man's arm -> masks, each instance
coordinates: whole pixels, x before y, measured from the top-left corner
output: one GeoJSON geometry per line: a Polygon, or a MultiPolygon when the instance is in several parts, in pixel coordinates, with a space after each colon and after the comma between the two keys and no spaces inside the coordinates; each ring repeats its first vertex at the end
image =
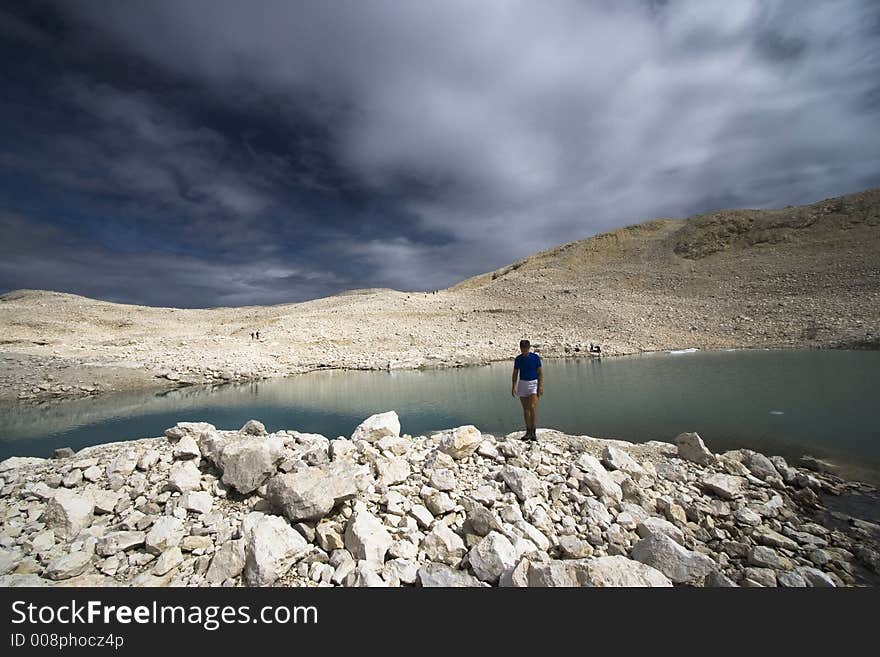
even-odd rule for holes
{"type": "Polygon", "coordinates": [[[543,368],[539,366],[537,372],[538,370],[538,395],[543,395],[543,368]]]}
{"type": "Polygon", "coordinates": [[[518,376],[518,370],[515,365],[514,367],[512,377],[512,381],[511,396],[515,396],[516,385],[518,376]]]}

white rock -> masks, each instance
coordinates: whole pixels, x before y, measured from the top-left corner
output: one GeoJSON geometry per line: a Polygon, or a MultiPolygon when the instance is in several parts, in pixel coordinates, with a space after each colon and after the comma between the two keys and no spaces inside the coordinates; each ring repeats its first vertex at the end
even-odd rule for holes
{"type": "Polygon", "coordinates": [[[387,587],[388,585],[379,575],[376,571],[376,564],[370,562],[360,561],[345,579],[345,586],[350,587],[387,587]]]}
{"type": "Polygon", "coordinates": [[[604,448],[602,463],[606,466],[613,470],[618,470],[632,474],[640,475],[646,472],[639,463],[625,451],[611,445],[609,445],[604,448]]]}
{"type": "Polygon", "coordinates": [[[252,437],[233,440],[224,445],[219,455],[219,466],[222,471],[222,482],[243,494],[249,494],[267,482],[276,471],[276,466],[285,453],[282,439],[274,435],[264,438],[252,437]]]}
{"type": "Polygon", "coordinates": [[[183,562],[183,554],[178,546],[174,546],[163,552],[158,558],[153,569],[153,574],[160,576],[164,575],[175,568],[183,562]]]}
{"type": "Polygon", "coordinates": [[[62,480],[62,485],[68,488],[72,488],[77,486],[82,483],[83,479],[83,474],[82,470],[76,468],[67,473],[62,480]]]}
{"type": "Polygon", "coordinates": [[[184,493],[181,497],[181,502],[183,506],[187,511],[191,511],[202,514],[209,513],[213,505],[213,498],[211,494],[205,491],[191,491],[184,493]]]}
{"type": "Polygon", "coordinates": [[[106,466],[106,474],[108,478],[115,474],[124,477],[130,476],[136,468],[138,459],[137,455],[127,452],[123,452],[106,466]]]}
{"type": "Polygon", "coordinates": [[[492,531],[488,534],[475,546],[468,552],[468,560],[473,571],[480,580],[494,584],[498,582],[502,572],[515,567],[517,560],[516,550],[508,538],[496,531],[492,531]]]}
{"type": "Polygon", "coordinates": [[[267,488],[267,498],[271,504],[294,522],[321,519],[330,512],[333,507],[344,501],[352,499],[368,488],[372,481],[369,471],[363,466],[335,462],[331,464],[307,468],[294,472],[276,475],[270,479],[267,488]]]}
{"type": "Polygon", "coordinates": [[[139,471],[148,471],[160,461],[160,454],[157,450],[151,449],[144,452],[139,458],[136,466],[139,471]]]}
{"type": "Polygon", "coordinates": [[[469,456],[475,452],[483,440],[481,432],[474,425],[466,425],[453,429],[451,433],[443,437],[439,446],[440,451],[447,454],[456,460],[460,460],[469,456]]]}
{"type": "Polygon", "coordinates": [[[383,564],[386,553],[392,542],[392,538],[380,520],[367,511],[357,511],[352,514],[347,523],[344,535],[345,546],[356,560],[364,560],[378,564],[383,564]]]}
{"type": "Polygon", "coordinates": [[[116,507],[123,495],[122,491],[116,491],[100,489],[90,494],[94,504],[94,512],[97,514],[108,514],[113,513],[116,507]]]}
{"type": "Polygon", "coordinates": [[[418,571],[419,584],[423,587],[476,587],[481,586],[480,581],[471,575],[463,571],[456,570],[444,564],[429,562],[421,565],[418,571]]]}
{"type": "Polygon", "coordinates": [[[354,431],[351,437],[351,441],[362,440],[369,442],[376,442],[384,437],[389,436],[399,437],[400,433],[400,423],[398,415],[395,411],[389,411],[384,413],[375,414],[369,417],[360,424],[354,431]]]}
{"type": "Polygon", "coordinates": [[[10,457],[0,462],[0,473],[3,473],[17,469],[40,465],[47,463],[49,459],[34,457],[10,457]]]}
{"type": "Polygon", "coordinates": [[[669,578],[658,570],[648,565],[632,560],[620,555],[595,558],[587,561],[587,582],[594,587],[669,587],[673,585],[669,578]]]}
{"type": "Polygon", "coordinates": [[[111,556],[131,548],[143,545],[145,541],[146,533],[141,531],[118,531],[111,532],[98,539],[96,546],[96,553],[102,556],[111,556]]]}
{"type": "MultiPolygon", "coordinates": [[[[0,549],[0,576],[5,575],[13,570],[16,566],[24,557],[24,555],[20,549],[0,549]]],[[[54,544],[54,537],[53,539],[53,546],[54,544]]]]}
{"type": "Polygon", "coordinates": [[[260,518],[256,519],[245,535],[246,547],[246,557],[243,575],[244,582],[249,586],[269,586],[287,573],[295,561],[304,555],[309,549],[309,545],[299,532],[295,531],[283,517],[260,514],[260,518]]]}
{"type": "Polygon", "coordinates": [[[356,456],[357,452],[357,448],[351,440],[340,438],[330,441],[329,450],[330,458],[334,461],[353,460],[356,456]]]}
{"type": "Polygon", "coordinates": [[[527,469],[511,466],[505,466],[501,472],[502,479],[514,494],[522,501],[543,494],[543,486],[537,476],[527,469]]]}
{"type": "Polygon", "coordinates": [[[433,515],[425,506],[419,505],[413,505],[410,510],[409,513],[416,521],[421,529],[427,529],[431,527],[435,519],[433,515]]]}
{"type": "Polygon", "coordinates": [[[645,538],[654,534],[664,534],[683,546],[685,541],[684,533],[676,526],[665,519],[657,517],[650,517],[640,522],[637,527],[636,531],[640,538],[645,538]]]}
{"type": "Polygon", "coordinates": [[[457,568],[466,551],[466,547],[461,537],[444,524],[439,523],[424,537],[419,549],[424,552],[429,561],[443,563],[457,568]]]}
{"type": "Polygon", "coordinates": [[[575,475],[582,482],[597,496],[610,498],[618,502],[622,501],[623,493],[620,485],[615,482],[608,472],[596,458],[588,453],[582,453],[576,461],[575,465],[579,473],[575,475]]]}
{"type": "Polygon", "coordinates": [[[400,458],[387,458],[384,457],[376,459],[375,464],[377,484],[389,486],[405,482],[410,475],[411,470],[410,465],[406,459],[400,458]]]}
{"type": "Polygon", "coordinates": [[[96,465],[92,465],[85,469],[83,473],[84,479],[90,482],[96,482],[101,479],[103,474],[103,470],[96,465]]]}
{"type": "Polygon", "coordinates": [[[429,471],[428,484],[432,487],[442,491],[452,491],[456,489],[457,483],[455,475],[453,471],[447,468],[436,468],[429,471]]]}
{"type": "Polygon", "coordinates": [[[178,545],[185,534],[184,523],[179,519],[172,516],[162,516],[156,520],[150,530],[146,535],[144,540],[146,551],[151,554],[158,555],[170,548],[178,545]]]}
{"type": "Polygon", "coordinates": [[[681,458],[702,465],[709,465],[715,463],[716,459],[714,455],[706,446],[698,434],[694,432],[686,432],[678,435],[673,441],[677,447],[677,455],[681,458]]]}
{"type": "Polygon", "coordinates": [[[719,474],[713,474],[702,478],[702,487],[723,499],[732,499],[742,494],[742,490],[744,485],[744,480],[740,477],[731,475],[719,474]]]}
{"type": "MultiPolygon", "coordinates": [[[[455,504],[448,494],[429,487],[423,487],[420,492],[420,496],[424,502],[428,510],[435,516],[441,516],[451,511],[455,508],[455,504]]],[[[418,521],[418,517],[415,519],[418,521]]]]}
{"type": "Polygon", "coordinates": [[[413,584],[417,581],[418,577],[419,564],[415,560],[403,558],[396,558],[389,561],[385,564],[385,569],[394,573],[401,583],[408,584],[413,584]]]}
{"type": "Polygon", "coordinates": [[[264,436],[268,434],[263,423],[253,419],[251,419],[242,426],[239,433],[256,436],[264,436]]]}
{"type": "Polygon", "coordinates": [[[201,457],[201,453],[194,437],[190,435],[186,435],[178,441],[173,450],[173,458],[179,460],[198,459],[201,457]]]}
{"type": "Polygon", "coordinates": [[[65,489],[61,489],[50,499],[42,515],[41,520],[47,527],[55,530],[55,535],[63,540],[72,540],[77,534],[91,524],[94,516],[94,503],[87,497],[65,489]]]}
{"type": "Polygon", "coordinates": [[[665,575],[674,583],[688,583],[693,584],[701,582],[707,575],[715,569],[714,561],[705,555],[690,551],[665,534],[655,533],[638,541],[633,547],[631,555],[633,559],[657,569],[665,575]]]}
{"type": "Polygon", "coordinates": [[[91,563],[91,555],[85,552],[81,551],[61,556],[55,559],[49,563],[46,569],[46,575],[49,579],[56,580],[70,579],[84,573],[91,563]]]}
{"type": "Polygon", "coordinates": [[[191,460],[175,462],[170,468],[168,481],[170,489],[182,493],[190,491],[199,490],[201,486],[201,474],[195,461],[191,460]]]}
{"type": "Polygon", "coordinates": [[[213,556],[205,577],[208,582],[214,584],[221,584],[225,581],[239,576],[244,569],[246,556],[246,548],[244,539],[229,541],[220,546],[213,556]]]}

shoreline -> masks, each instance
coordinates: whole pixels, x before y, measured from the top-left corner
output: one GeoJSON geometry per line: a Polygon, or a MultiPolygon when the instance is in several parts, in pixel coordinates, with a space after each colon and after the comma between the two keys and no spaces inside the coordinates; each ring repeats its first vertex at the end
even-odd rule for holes
{"type": "Polygon", "coordinates": [[[347,440],[289,430],[270,433],[254,419],[237,431],[218,431],[208,423],[180,422],[163,436],[96,445],[55,459],[11,458],[0,464],[0,585],[121,586],[734,586],[875,586],[880,584],[880,528],[864,501],[880,499],[878,488],[789,465],[783,458],[740,449],[714,455],[696,434],[682,434],[667,442],[630,443],[539,429],[537,442],[521,441],[521,432],[495,437],[469,425],[418,436],[403,435],[395,412],[368,417],[347,440]]]}
{"type": "MultiPolygon", "coordinates": [[[[6,393],[0,392],[0,404],[36,404],[73,399],[100,397],[114,392],[171,390],[203,385],[239,384],[292,377],[321,371],[370,371],[381,372],[450,369],[485,366],[513,359],[509,357],[471,359],[464,361],[420,362],[415,360],[395,362],[391,359],[387,367],[354,367],[342,363],[323,366],[305,366],[286,372],[276,372],[268,375],[231,377],[227,379],[198,380],[181,377],[170,379],[164,374],[141,376],[118,380],[107,377],[102,381],[101,373],[114,370],[112,365],[92,366],[84,377],[93,382],[85,387],[70,385],[66,391],[53,383],[64,371],[77,366],[66,364],[45,364],[37,367],[43,380],[40,386],[34,385],[29,393],[15,393],[13,388],[31,385],[22,379],[12,383],[6,389],[6,393]]],[[[635,351],[617,351],[598,355],[575,351],[565,352],[566,347],[538,351],[542,358],[557,360],[600,358],[661,354],[679,350],[694,349],[701,351],[798,350],[835,350],[880,351],[880,345],[869,342],[867,347],[860,340],[842,341],[838,340],[817,344],[811,342],[767,346],[701,347],[675,347],[635,351]]],[[[15,354],[11,352],[0,352],[1,357],[39,358],[29,354],[15,354]]],[[[35,368],[31,368],[27,375],[32,375],[35,368]]]]}

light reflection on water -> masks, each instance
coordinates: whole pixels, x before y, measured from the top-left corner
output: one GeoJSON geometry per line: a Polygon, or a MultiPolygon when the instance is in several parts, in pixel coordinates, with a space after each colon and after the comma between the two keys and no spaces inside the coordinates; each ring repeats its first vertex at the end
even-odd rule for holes
{"type": "MultiPolygon", "coordinates": [[[[570,360],[545,359],[545,391],[538,408],[538,425],[571,433],[634,441],[669,440],[682,431],[697,431],[714,452],[743,447],[794,458],[806,453],[844,463],[851,475],[876,481],[880,478],[880,436],[876,421],[880,352],[827,350],[737,350],[731,351],[662,353],[623,357],[570,360]]],[[[222,429],[237,429],[252,417],[263,421],[269,430],[288,429],[320,433],[329,437],[348,436],[359,422],[373,413],[394,409],[401,417],[402,431],[414,435],[463,424],[474,424],[485,432],[502,434],[522,428],[520,404],[510,396],[511,363],[497,363],[489,366],[446,370],[379,372],[323,371],[284,379],[229,385],[182,388],[156,393],[127,393],[39,406],[10,405],[0,413],[0,455],[47,455],[57,446],[81,447],[104,442],[155,436],[179,420],[208,421],[222,429]]]]}

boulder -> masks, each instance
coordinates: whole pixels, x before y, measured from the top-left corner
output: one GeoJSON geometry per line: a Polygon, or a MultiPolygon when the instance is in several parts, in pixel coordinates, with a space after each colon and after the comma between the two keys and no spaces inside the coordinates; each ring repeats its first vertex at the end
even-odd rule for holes
{"type": "Polygon", "coordinates": [[[246,557],[246,543],[244,539],[239,539],[226,542],[218,548],[215,552],[205,576],[208,582],[214,584],[221,584],[226,580],[238,577],[244,569],[246,557]]]}
{"type": "MultiPolygon", "coordinates": [[[[13,570],[16,566],[24,557],[24,555],[22,551],[18,549],[0,549],[0,576],[5,575],[13,570]]],[[[53,539],[53,546],[54,544],[54,537],[53,539]]]]}
{"type": "Polygon", "coordinates": [[[670,522],[664,519],[657,517],[649,517],[638,524],[636,531],[640,538],[646,538],[655,534],[665,534],[679,544],[683,546],[685,541],[684,534],[680,529],[670,522]]]}
{"type": "Polygon", "coordinates": [[[461,537],[444,524],[438,522],[422,541],[420,547],[429,561],[443,563],[454,567],[458,566],[466,551],[466,547],[461,537]]]}
{"type": "Polygon", "coordinates": [[[618,470],[635,475],[640,475],[646,473],[643,467],[631,456],[626,452],[609,444],[603,451],[602,464],[612,470],[618,470]]]}
{"type": "Polygon", "coordinates": [[[769,458],[760,453],[749,450],[743,450],[743,465],[756,477],[763,480],[770,478],[781,478],[781,475],[769,458]]]}
{"type": "Polygon", "coordinates": [[[218,465],[222,472],[222,482],[243,494],[249,494],[267,482],[271,476],[275,474],[277,465],[284,455],[284,447],[282,439],[276,436],[272,436],[265,438],[244,438],[233,440],[225,444],[219,454],[218,465]]]}
{"type": "Polygon", "coordinates": [[[249,586],[270,586],[287,573],[294,562],[309,550],[309,545],[299,532],[293,529],[283,517],[259,514],[261,517],[254,519],[245,535],[246,555],[243,577],[245,583],[249,586]]]}
{"type": "Polygon", "coordinates": [[[190,435],[186,435],[178,441],[173,450],[172,454],[174,459],[180,460],[197,459],[201,458],[201,453],[195,439],[190,435]]]}
{"type": "Polygon", "coordinates": [[[593,552],[593,548],[590,543],[575,536],[561,536],[558,541],[560,551],[563,556],[568,559],[580,559],[592,556],[593,552]]]}
{"type": "Polygon", "coordinates": [[[383,564],[386,553],[392,542],[392,538],[381,521],[366,510],[360,510],[354,512],[348,520],[344,535],[345,546],[356,560],[366,560],[378,564],[383,564]]]}
{"type": "Polygon", "coordinates": [[[186,435],[193,435],[196,439],[200,438],[203,434],[212,431],[216,431],[214,425],[204,422],[178,422],[175,426],[164,431],[164,435],[168,438],[170,442],[176,442],[186,435]]]}
{"type": "Polygon", "coordinates": [[[242,426],[239,432],[243,434],[255,436],[266,436],[267,432],[263,423],[253,419],[251,419],[242,426]]]}
{"type": "Polygon", "coordinates": [[[267,488],[267,498],[271,504],[294,522],[321,519],[329,513],[334,506],[346,500],[353,499],[370,485],[372,479],[366,467],[335,463],[323,466],[309,467],[290,473],[276,475],[270,479],[267,488]]]}
{"type": "Polygon", "coordinates": [[[183,521],[173,516],[162,516],[156,520],[150,530],[146,535],[144,541],[145,547],[147,552],[154,555],[159,555],[167,549],[178,545],[186,533],[184,526],[183,521]]]}
{"type": "Polygon", "coordinates": [[[158,576],[162,576],[167,574],[183,562],[183,555],[181,550],[178,546],[174,546],[163,552],[157,559],[153,569],[153,573],[158,576]]]}
{"type": "Polygon", "coordinates": [[[541,562],[530,562],[528,569],[528,587],[560,587],[564,588],[579,587],[588,579],[586,560],[553,560],[541,562]]]}
{"type": "Polygon", "coordinates": [[[202,514],[209,513],[213,505],[213,496],[209,493],[205,491],[190,491],[183,494],[180,501],[182,506],[188,511],[202,514]]]}
{"type": "Polygon", "coordinates": [[[354,431],[351,437],[352,441],[359,440],[363,440],[367,442],[376,442],[382,438],[388,436],[400,437],[400,421],[396,411],[389,411],[384,413],[375,414],[369,417],[360,424],[354,431]]]}
{"type": "Polygon", "coordinates": [[[453,429],[450,434],[446,435],[442,438],[439,446],[439,450],[457,460],[465,458],[473,454],[484,440],[481,433],[474,425],[466,425],[453,429]]]}
{"type": "Polygon", "coordinates": [[[377,483],[381,485],[389,486],[405,482],[410,475],[411,470],[409,462],[404,458],[395,457],[391,458],[381,457],[376,459],[374,466],[375,466],[377,483]]]}
{"type": "Polygon", "coordinates": [[[505,466],[501,472],[502,479],[519,500],[524,501],[529,498],[541,495],[543,492],[543,486],[539,478],[528,469],[512,466],[505,466]]]}
{"type": "Polygon", "coordinates": [[[106,475],[108,478],[114,475],[120,475],[124,477],[130,476],[136,468],[138,460],[138,454],[125,451],[110,462],[106,467],[106,475]]]}
{"type": "Polygon", "coordinates": [[[49,501],[41,517],[41,521],[49,528],[54,530],[57,537],[63,540],[71,540],[78,535],[80,531],[91,525],[94,515],[94,503],[86,496],[77,494],[66,489],[59,489],[49,501]]]}
{"type": "Polygon", "coordinates": [[[74,552],[58,557],[50,562],[47,567],[45,574],[49,579],[56,580],[63,580],[78,576],[84,573],[91,563],[91,555],[85,552],[74,552]]]}
{"type": "Polygon", "coordinates": [[[468,560],[471,567],[478,579],[493,584],[497,583],[502,573],[509,569],[513,569],[517,562],[515,548],[507,537],[496,531],[492,531],[468,552],[468,560]]]}
{"type": "Polygon", "coordinates": [[[658,570],[646,564],[638,562],[620,555],[595,558],[587,561],[586,578],[586,584],[595,587],[671,587],[672,583],[668,577],[658,570]]]}
{"type": "Polygon", "coordinates": [[[190,460],[184,461],[176,461],[171,467],[169,472],[168,485],[171,490],[183,493],[190,491],[199,490],[201,486],[201,473],[195,461],[190,460]]]}
{"type": "Polygon", "coordinates": [[[713,474],[703,478],[701,483],[703,488],[723,499],[733,499],[741,495],[745,482],[743,478],[737,476],[722,474],[713,474]]]}
{"type": "Polygon", "coordinates": [[[714,561],[705,555],[688,550],[665,534],[656,533],[640,540],[634,545],[631,553],[632,559],[651,566],[664,574],[674,583],[682,583],[695,584],[700,583],[715,567],[714,561]]]}
{"type": "Polygon", "coordinates": [[[95,550],[98,555],[105,556],[111,556],[131,548],[144,545],[145,541],[146,533],[142,531],[116,531],[109,533],[98,539],[95,550]]]}
{"type": "Polygon", "coordinates": [[[707,448],[698,434],[694,432],[684,432],[675,437],[673,442],[677,447],[677,454],[679,458],[696,463],[700,465],[709,465],[715,463],[716,459],[715,455],[707,448]]]}
{"type": "Polygon", "coordinates": [[[617,502],[623,501],[623,492],[621,486],[615,482],[609,473],[595,457],[588,453],[582,453],[574,463],[578,473],[574,476],[584,484],[598,497],[607,497],[617,502]]]}
{"type": "Polygon", "coordinates": [[[422,587],[478,587],[482,585],[478,579],[464,571],[456,570],[444,564],[430,562],[422,564],[418,570],[418,581],[422,587]]]}

